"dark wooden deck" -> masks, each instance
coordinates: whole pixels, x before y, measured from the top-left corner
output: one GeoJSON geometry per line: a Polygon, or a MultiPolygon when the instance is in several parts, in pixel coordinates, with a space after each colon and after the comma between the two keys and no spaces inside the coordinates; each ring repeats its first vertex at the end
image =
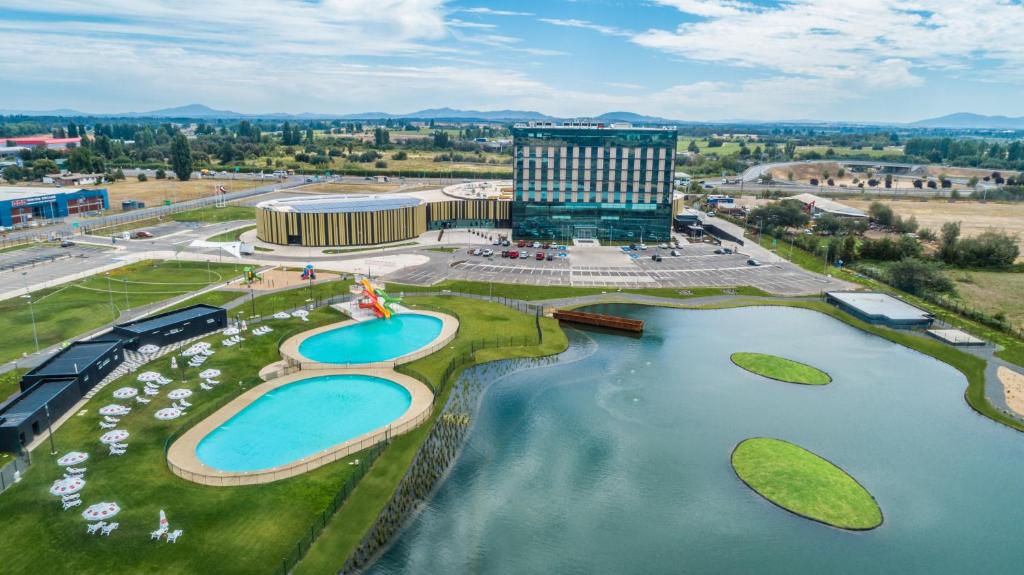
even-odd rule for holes
{"type": "Polygon", "coordinates": [[[569,310],[555,310],[553,317],[558,320],[632,332],[635,333],[642,333],[644,326],[643,320],[636,320],[615,316],[569,310]]]}

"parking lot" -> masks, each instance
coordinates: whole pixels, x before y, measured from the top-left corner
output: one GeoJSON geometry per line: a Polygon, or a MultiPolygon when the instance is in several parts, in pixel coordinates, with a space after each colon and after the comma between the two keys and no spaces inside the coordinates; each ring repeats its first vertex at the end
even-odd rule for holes
{"type": "Polygon", "coordinates": [[[35,246],[8,252],[0,253],[0,278],[4,277],[13,272],[29,270],[56,262],[73,258],[86,258],[103,249],[95,246],[77,244],[72,247],[64,248],[54,245],[45,245],[35,246]]]}
{"type": "Polygon", "coordinates": [[[811,294],[844,287],[845,283],[807,272],[788,262],[763,263],[759,266],[748,265],[749,256],[742,254],[715,254],[715,246],[705,244],[687,244],[680,249],[681,256],[670,256],[668,250],[649,249],[627,253],[618,248],[604,247],[587,248],[571,247],[568,258],[538,261],[533,256],[537,249],[525,248],[532,256],[526,259],[503,259],[497,254],[491,257],[473,256],[464,249],[453,255],[444,267],[435,262],[401,270],[389,276],[388,281],[429,285],[445,279],[452,279],[515,284],[628,288],[673,288],[751,286],[773,293],[788,295],[811,294]],[[660,262],[650,259],[657,252],[663,256],[660,262]]]}

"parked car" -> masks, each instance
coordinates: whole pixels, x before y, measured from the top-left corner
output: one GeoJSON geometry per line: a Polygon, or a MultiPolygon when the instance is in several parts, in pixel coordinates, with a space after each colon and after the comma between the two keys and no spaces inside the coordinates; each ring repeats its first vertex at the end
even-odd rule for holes
{"type": "Polygon", "coordinates": [[[537,249],[541,248],[542,244],[539,242],[533,242],[532,245],[533,248],[537,249]]]}
{"type": "Polygon", "coordinates": [[[483,257],[492,257],[494,253],[493,250],[489,249],[485,249],[482,253],[483,257]]]}
{"type": "Polygon", "coordinates": [[[709,211],[705,214],[709,217],[715,217],[715,212],[713,211],[709,211]]]}
{"type": "Polygon", "coordinates": [[[637,245],[637,248],[640,250],[646,250],[648,246],[642,243],[641,243],[637,245]]]}
{"type": "Polygon", "coordinates": [[[75,242],[68,240],[62,240],[60,244],[60,247],[65,248],[72,247],[76,245],[75,242]]]}
{"type": "Polygon", "coordinates": [[[500,242],[502,241],[497,239],[492,242],[492,245],[496,246],[500,246],[502,242],[500,242]]]}
{"type": "Polygon", "coordinates": [[[662,256],[658,254],[653,254],[651,257],[652,260],[656,262],[661,262],[662,260],[662,256]]]}
{"type": "Polygon", "coordinates": [[[545,258],[545,253],[542,251],[537,251],[535,255],[535,259],[539,261],[543,261],[545,258]]]}
{"type": "Polygon", "coordinates": [[[763,265],[759,261],[759,260],[752,258],[751,258],[747,260],[747,265],[754,266],[759,266],[763,265]]]}
{"type": "Polygon", "coordinates": [[[724,249],[722,248],[718,248],[714,250],[715,255],[716,254],[724,254],[726,253],[724,249]]]}
{"type": "Polygon", "coordinates": [[[508,258],[509,252],[508,250],[504,250],[502,251],[501,252],[501,257],[504,258],[508,258]]]}
{"type": "Polygon", "coordinates": [[[680,251],[675,249],[674,249],[669,253],[673,256],[677,256],[677,257],[682,255],[680,251]]]}
{"type": "Polygon", "coordinates": [[[502,242],[502,246],[506,247],[510,247],[511,243],[509,240],[505,240],[503,241],[502,242]]]}
{"type": "Polygon", "coordinates": [[[668,247],[669,246],[665,243],[660,243],[658,247],[661,249],[667,249],[668,247]]]}
{"type": "Polygon", "coordinates": [[[481,256],[483,252],[482,251],[481,249],[477,248],[472,253],[472,255],[477,256],[481,256]]]}
{"type": "Polygon", "coordinates": [[[517,246],[521,248],[526,247],[526,243],[525,240],[520,240],[517,242],[517,246]]]}
{"type": "Polygon", "coordinates": [[[550,249],[551,245],[549,242],[544,242],[542,246],[544,250],[550,249]]]}
{"type": "Polygon", "coordinates": [[[139,239],[144,239],[153,238],[154,236],[153,234],[147,231],[138,231],[134,233],[134,238],[139,239]]]}
{"type": "Polygon", "coordinates": [[[512,250],[508,252],[508,257],[514,259],[518,258],[520,253],[516,250],[512,250]]]}
{"type": "Polygon", "coordinates": [[[530,256],[529,252],[527,251],[521,251],[519,255],[520,259],[528,259],[530,256]]]}
{"type": "Polygon", "coordinates": [[[552,252],[548,252],[546,258],[547,261],[552,261],[554,258],[554,253],[552,252]]]}

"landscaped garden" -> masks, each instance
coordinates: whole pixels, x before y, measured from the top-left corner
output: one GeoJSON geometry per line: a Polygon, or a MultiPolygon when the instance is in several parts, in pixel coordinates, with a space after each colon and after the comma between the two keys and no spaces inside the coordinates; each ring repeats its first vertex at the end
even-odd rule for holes
{"type": "Polygon", "coordinates": [[[774,355],[748,352],[737,352],[730,355],[733,363],[746,370],[764,377],[784,382],[809,385],[824,385],[831,382],[831,378],[827,373],[808,365],[774,355]]]}
{"type": "Polygon", "coordinates": [[[883,523],[882,512],[870,493],[846,472],[825,459],[789,442],[768,438],[752,438],[739,443],[732,453],[731,462],[736,473],[745,484],[771,502],[798,515],[836,527],[855,530],[873,529],[883,523]]]}

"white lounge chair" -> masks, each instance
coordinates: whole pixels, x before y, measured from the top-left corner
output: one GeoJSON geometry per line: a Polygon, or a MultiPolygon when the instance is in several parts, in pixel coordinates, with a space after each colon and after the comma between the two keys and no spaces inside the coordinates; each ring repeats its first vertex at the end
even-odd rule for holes
{"type": "Polygon", "coordinates": [[[213,388],[213,386],[209,385],[206,383],[201,383],[200,385],[201,389],[208,391],[212,390],[213,388]]]}
{"type": "Polygon", "coordinates": [[[115,443],[110,444],[110,447],[114,449],[127,449],[128,445],[127,444],[119,443],[115,442],[115,443]]]}
{"type": "Polygon", "coordinates": [[[182,399],[178,401],[183,407],[187,408],[192,406],[192,404],[188,402],[184,399],[182,399]]]}
{"type": "Polygon", "coordinates": [[[76,493],[72,494],[62,496],[62,503],[78,500],[81,498],[80,494],[76,493]]]}
{"type": "Polygon", "coordinates": [[[66,473],[64,474],[64,478],[65,480],[72,479],[82,479],[82,478],[84,474],[79,473],[79,474],[66,473]]]}
{"type": "Polygon", "coordinates": [[[126,449],[115,449],[111,448],[109,452],[110,455],[114,455],[118,456],[123,455],[126,453],[126,449]]]}
{"type": "Polygon", "coordinates": [[[120,420],[119,418],[115,417],[108,416],[104,416],[104,421],[115,424],[119,422],[120,420]]]}
{"type": "Polygon", "coordinates": [[[135,399],[136,402],[142,404],[148,404],[151,400],[144,398],[140,396],[136,396],[135,399]]]}
{"type": "Polygon", "coordinates": [[[67,467],[66,470],[68,473],[79,474],[84,474],[87,470],[87,468],[82,467],[84,468],[67,467]]]}
{"type": "Polygon", "coordinates": [[[214,386],[220,383],[219,380],[216,380],[210,379],[209,378],[205,380],[208,385],[214,386]]]}
{"type": "Polygon", "coordinates": [[[145,395],[150,396],[154,396],[159,394],[159,389],[147,388],[144,391],[145,395]]]}
{"type": "Polygon", "coordinates": [[[119,523],[115,522],[101,528],[101,535],[109,536],[111,532],[115,530],[119,527],[119,523]]]}
{"type": "Polygon", "coordinates": [[[162,527],[155,531],[151,532],[151,540],[154,539],[159,540],[163,536],[167,534],[168,529],[166,527],[162,527]]]}
{"type": "Polygon", "coordinates": [[[81,499],[74,500],[63,502],[63,510],[67,510],[81,505],[82,503],[81,499]]]}
{"type": "Polygon", "coordinates": [[[87,526],[87,533],[91,535],[95,533],[107,525],[107,522],[100,521],[100,522],[89,524],[87,526]]]}
{"type": "Polygon", "coordinates": [[[100,422],[99,425],[102,429],[112,429],[117,427],[116,423],[100,422]]]}
{"type": "Polygon", "coordinates": [[[183,533],[183,529],[177,529],[172,531],[167,534],[167,543],[174,543],[183,533]]]}

